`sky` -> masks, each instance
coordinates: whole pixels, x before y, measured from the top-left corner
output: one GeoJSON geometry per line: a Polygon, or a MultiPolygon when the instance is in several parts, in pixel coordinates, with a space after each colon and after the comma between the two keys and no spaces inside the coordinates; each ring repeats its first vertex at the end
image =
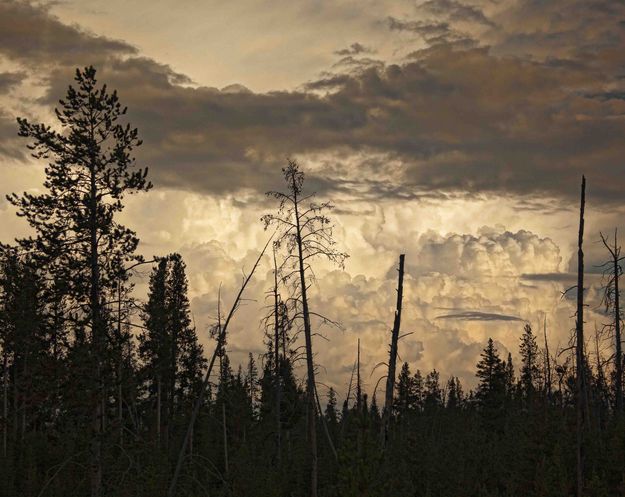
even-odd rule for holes
{"type": "MultiPolygon", "coordinates": [[[[382,372],[374,366],[386,360],[395,304],[398,254],[407,254],[400,359],[425,373],[435,367],[443,380],[457,374],[468,389],[475,385],[474,368],[489,336],[503,355],[518,359],[518,339],[527,321],[542,336],[545,318],[551,352],[567,349],[574,324],[574,301],[562,291],[575,284],[580,175],[587,176],[586,265],[589,334],[608,320],[600,307],[602,278],[598,266],[607,258],[598,234],[625,230],[625,3],[620,1],[566,0],[557,3],[534,0],[321,1],[199,0],[70,0],[46,2],[0,1],[0,241],[7,242],[31,232],[3,197],[12,192],[41,191],[44,164],[34,161],[17,133],[16,116],[54,125],[54,109],[79,66],[95,65],[100,82],[116,89],[144,143],[136,155],[138,164],[149,166],[153,191],[129,198],[121,220],[141,237],[140,252],[149,257],[179,251],[187,262],[193,315],[202,344],[212,351],[207,329],[216,316],[218,288],[227,307],[268,237],[259,218],[277,207],[264,192],[284,188],[281,172],[288,156],[297,160],[306,174],[305,189],[333,202],[336,245],[350,255],[344,270],[319,262],[311,295],[312,307],[342,325],[339,329],[314,324],[319,383],[346,393],[360,337],[364,388],[372,395],[382,372]]],[[[265,257],[232,327],[227,348],[234,364],[263,353],[261,320],[273,278],[270,257],[265,257]]],[[[147,275],[137,276],[137,295],[145,294],[147,275]]],[[[599,344],[604,358],[612,353],[607,335],[599,344]]]]}

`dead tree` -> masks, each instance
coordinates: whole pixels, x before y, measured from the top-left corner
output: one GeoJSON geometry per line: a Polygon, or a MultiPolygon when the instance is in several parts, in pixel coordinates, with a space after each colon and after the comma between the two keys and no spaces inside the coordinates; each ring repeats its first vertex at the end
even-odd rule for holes
{"type": "Polygon", "coordinates": [[[250,272],[244,279],[240,289],[226,318],[224,324],[220,327],[217,339],[217,343],[214,350],[197,398],[194,404],[185,436],[183,440],[178,454],[176,466],[167,493],[167,497],[175,497],[177,482],[181,471],[186,451],[190,441],[194,426],[196,420],[210,382],[211,373],[215,362],[223,347],[226,337],[228,326],[230,322],[241,302],[244,291],[262,259],[271,240],[270,238],[260,254],[250,272]]]}
{"type": "Polygon", "coordinates": [[[335,207],[330,202],[318,203],[311,200],[315,194],[303,195],[304,174],[294,160],[288,160],[288,166],[282,169],[287,186],[287,192],[271,191],[266,194],[278,200],[279,205],[277,214],[267,214],[261,218],[266,228],[274,224],[281,232],[277,241],[278,246],[284,245],[286,249],[285,259],[279,267],[283,282],[292,282],[296,291],[295,296],[288,300],[295,309],[292,319],[300,321],[303,325],[305,342],[307,377],[307,408],[308,440],[310,448],[311,474],[311,496],[316,497],[318,484],[317,440],[316,424],[318,397],[316,389],[314,356],[312,338],[311,316],[318,317],[328,324],[333,322],[309,309],[308,290],[314,277],[310,260],[318,256],[343,267],[347,254],[337,251],[333,237],[333,227],[325,212],[335,207]]]}
{"type": "Polygon", "coordinates": [[[544,336],[545,358],[545,384],[548,403],[551,401],[552,393],[552,378],[551,361],[548,343],[547,338],[546,315],[544,317],[544,325],[543,330],[544,336]]]}
{"type": "Polygon", "coordinates": [[[362,411],[362,390],[360,370],[360,339],[358,339],[357,344],[357,376],[356,393],[357,403],[356,401],[357,409],[357,413],[360,415],[362,411]]]}
{"type": "Polygon", "coordinates": [[[388,438],[388,430],[390,421],[393,399],[395,381],[396,365],[401,318],[403,294],[403,288],[404,266],[405,254],[401,254],[399,258],[398,280],[397,299],[394,321],[391,338],[390,351],[388,366],[388,371],[386,384],[385,401],[383,412],[382,431],[381,437],[383,448],[388,438]]]}
{"type": "Polygon", "coordinates": [[[606,237],[600,232],[602,242],[610,254],[610,260],[603,264],[604,270],[604,275],[607,279],[603,297],[603,302],[607,312],[613,312],[613,322],[608,326],[614,330],[615,348],[615,379],[614,383],[615,395],[615,411],[619,416],[623,414],[623,365],[621,331],[621,323],[622,319],[620,307],[620,299],[619,280],[622,273],[622,269],[621,262],[625,257],[620,256],[621,248],[618,244],[617,239],[617,231],[615,228],[614,237],[614,244],[610,245],[606,237]]]}
{"type": "Polygon", "coordinates": [[[577,294],[576,333],[576,385],[577,397],[576,401],[577,421],[576,425],[577,435],[577,497],[583,497],[583,443],[585,419],[585,404],[586,394],[584,342],[584,298],[583,294],[584,286],[584,259],[583,246],[584,224],[585,194],[585,177],[582,175],[580,206],[579,230],[578,235],[578,271],[577,294]]]}
{"type": "MultiPolygon", "coordinates": [[[[281,363],[279,355],[281,334],[280,325],[280,298],[278,286],[278,269],[276,255],[276,247],[274,243],[273,247],[274,279],[273,295],[274,303],[273,315],[274,319],[274,373],[275,377],[276,427],[277,459],[279,466],[281,463],[281,433],[282,429],[281,418],[281,393],[282,388],[281,363]]],[[[283,349],[285,348],[283,343],[283,349]]]]}

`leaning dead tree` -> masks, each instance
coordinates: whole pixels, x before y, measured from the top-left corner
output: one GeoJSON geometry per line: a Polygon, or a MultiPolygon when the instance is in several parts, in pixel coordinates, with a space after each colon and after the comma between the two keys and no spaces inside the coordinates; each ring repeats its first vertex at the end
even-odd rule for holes
{"type": "Polygon", "coordinates": [[[187,449],[193,432],[194,426],[196,420],[210,382],[211,374],[216,360],[222,351],[226,338],[228,326],[231,320],[241,303],[243,294],[248,284],[257,268],[271,241],[272,236],[267,242],[257,259],[249,274],[244,279],[240,289],[224,322],[223,326],[219,326],[217,339],[217,343],[214,350],[202,384],[192,410],[187,430],[183,440],[179,451],[176,465],[167,494],[168,497],[175,497],[177,482],[179,478],[187,449]]]}
{"type": "Polygon", "coordinates": [[[287,188],[286,192],[271,191],[266,194],[279,202],[277,213],[265,215],[261,218],[266,228],[274,224],[281,232],[276,241],[277,247],[285,247],[285,257],[279,269],[283,283],[292,283],[295,290],[294,296],[288,301],[294,309],[293,319],[302,323],[305,341],[307,380],[306,392],[307,396],[307,423],[311,470],[311,496],[316,497],[318,484],[317,437],[317,398],[311,317],[317,317],[328,323],[337,324],[309,309],[308,290],[314,278],[314,274],[310,262],[314,258],[323,258],[343,268],[347,254],[336,250],[333,235],[333,225],[325,213],[333,208],[330,202],[318,203],[312,200],[315,194],[303,195],[304,174],[295,161],[289,160],[283,172],[287,188]]]}
{"type": "Polygon", "coordinates": [[[396,308],[391,338],[390,351],[386,384],[385,401],[383,412],[382,429],[381,438],[383,447],[388,439],[388,431],[392,408],[396,369],[396,365],[401,318],[403,295],[403,288],[404,266],[405,254],[401,254],[399,258],[397,299],[396,308]]]}
{"type": "Polygon", "coordinates": [[[577,294],[576,331],[576,388],[577,396],[576,400],[577,422],[577,495],[579,497],[583,497],[583,433],[585,421],[585,403],[586,395],[584,353],[584,297],[583,293],[584,287],[584,259],[583,246],[584,224],[585,196],[585,177],[582,176],[580,204],[579,232],[578,233],[578,271],[577,294]]]}
{"type": "Polygon", "coordinates": [[[621,256],[621,248],[618,244],[617,237],[617,231],[615,228],[613,246],[601,232],[600,235],[603,243],[610,255],[610,259],[602,265],[604,268],[604,275],[607,279],[604,291],[603,299],[603,303],[607,312],[613,314],[613,322],[607,326],[614,331],[615,349],[615,379],[614,383],[615,393],[615,410],[619,416],[623,414],[623,365],[621,331],[622,319],[620,304],[620,299],[619,280],[622,273],[621,261],[625,260],[625,256],[621,256]]]}

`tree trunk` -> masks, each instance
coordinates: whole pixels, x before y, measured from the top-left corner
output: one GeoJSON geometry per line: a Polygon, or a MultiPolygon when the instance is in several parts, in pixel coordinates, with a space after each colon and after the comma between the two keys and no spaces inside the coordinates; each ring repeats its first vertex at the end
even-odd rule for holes
{"type": "MultiPolygon", "coordinates": [[[[94,407],[92,416],[91,453],[91,497],[100,497],[102,488],[101,434],[103,412],[102,408],[103,392],[103,384],[101,358],[103,355],[101,321],[100,296],[100,281],[98,239],[97,201],[96,165],[95,152],[92,152],[89,168],[90,182],[89,206],[90,256],[90,294],[89,301],[91,312],[92,342],[92,351],[96,372],[96,386],[94,398],[94,407]]],[[[90,140],[95,143],[95,135],[92,115],[90,140]]]]}
{"type": "Polygon", "coordinates": [[[584,341],[584,323],[583,319],[584,303],[583,288],[584,282],[584,261],[583,246],[584,224],[585,194],[585,177],[582,175],[580,206],[580,214],[578,240],[578,267],[576,333],[576,374],[577,406],[576,404],[577,418],[576,426],[577,434],[577,497],[583,497],[584,480],[583,475],[583,433],[585,421],[584,416],[585,412],[584,405],[586,394],[585,390],[584,341]]]}
{"type": "Polygon", "coordinates": [[[356,395],[356,399],[357,411],[359,415],[362,410],[362,391],[360,371],[360,339],[358,339],[357,344],[357,374],[356,395]]]}
{"type": "Polygon", "coordinates": [[[383,411],[382,434],[382,446],[384,447],[388,438],[388,432],[392,408],[396,369],[396,363],[398,347],[398,342],[401,322],[401,318],[403,295],[403,283],[405,254],[401,254],[399,258],[398,284],[396,310],[392,332],[386,386],[384,410],[383,411]]]}
{"type": "Polygon", "coordinates": [[[117,394],[118,398],[117,402],[118,406],[118,413],[119,435],[119,443],[122,448],[123,446],[123,399],[122,376],[122,357],[120,356],[118,367],[118,390],[117,394]]]}
{"type": "Polygon", "coordinates": [[[620,275],[619,266],[619,260],[620,250],[617,245],[617,234],[615,229],[614,254],[614,302],[615,324],[615,357],[616,365],[615,370],[616,376],[615,385],[616,407],[616,411],[619,416],[623,414],[623,390],[622,386],[623,380],[623,366],[622,353],[621,330],[620,300],[619,289],[619,279],[620,275]]]}
{"type": "Polygon", "coordinates": [[[300,221],[298,208],[297,189],[295,185],[295,179],[293,179],[294,204],[295,214],[299,270],[304,328],[306,354],[307,374],[307,419],[311,461],[311,482],[310,493],[311,497],[317,497],[318,491],[318,472],[316,418],[316,404],[314,360],[313,356],[311,327],[307,296],[307,289],[303,255],[301,231],[300,221]]]}
{"type": "Polygon", "coordinates": [[[122,309],[121,305],[122,295],[122,291],[121,281],[118,281],[117,290],[118,288],[118,307],[117,332],[119,343],[119,356],[117,377],[118,387],[117,398],[119,433],[119,441],[120,447],[123,447],[123,390],[122,386],[123,366],[123,359],[124,355],[122,333],[122,309]]]}
{"type": "Polygon", "coordinates": [[[223,432],[224,454],[224,470],[226,477],[229,470],[228,447],[227,428],[226,420],[226,416],[225,395],[222,399],[222,420],[223,432]]]}
{"type": "Polygon", "coordinates": [[[156,418],[156,432],[157,444],[159,448],[161,448],[161,422],[162,424],[161,417],[161,377],[159,373],[157,380],[157,395],[156,418]]]}
{"type": "Polygon", "coordinates": [[[3,455],[6,459],[7,453],[8,429],[8,357],[6,351],[4,351],[3,358],[3,455]]]}
{"type": "Polygon", "coordinates": [[[282,387],[281,368],[281,362],[279,357],[280,335],[279,308],[278,279],[278,274],[276,258],[276,249],[274,244],[273,249],[274,271],[274,336],[274,362],[276,389],[276,427],[277,457],[278,466],[281,466],[281,391],[282,387]]]}
{"type": "Polygon", "coordinates": [[[22,376],[20,398],[21,396],[21,410],[20,433],[20,440],[23,441],[26,433],[27,415],[27,394],[29,390],[27,383],[28,373],[28,368],[27,370],[28,362],[29,346],[27,345],[24,350],[23,367],[22,376]]]}
{"type": "Polygon", "coordinates": [[[173,425],[175,406],[175,396],[177,369],[178,335],[174,325],[171,330],[170,370],[169,375],[167,403],[167,407],[165,443],[166,448],[169,448],[169,443],[173,433],[173,425]]]}
{"type": "Polygon", "coordinates": [[[544,335],[545,357],[546,381],[547,399],[550,403],[552,394],[552,384],[551,367],[550,356],[547,338],[546,321],[546,314],[544,320],[544,330],[543,328],[544,335]]]}

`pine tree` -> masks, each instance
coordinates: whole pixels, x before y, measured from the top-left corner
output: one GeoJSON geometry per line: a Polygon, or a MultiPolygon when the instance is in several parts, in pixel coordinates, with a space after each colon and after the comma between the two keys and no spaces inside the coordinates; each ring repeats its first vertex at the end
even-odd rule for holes
{"type": "Polygon", "coordinates": [[[186,273],[186,265],[179,254],[173,254],[169,257],[171,266],[166,286],[167,290],[166,306],[170,330],[171,352],[170,358],[171,362],[170,376],[172,399],[171,398],[172,413],[185,406],[187,411],[193,400],[197,395],[202,382],[202,376],[207,362],[203,355],[203,350],[198,340],[196,331],[192,324],[188,294],[188,283],[186,273]]]}
{"type": "Polygon", "coordinates": [[[425,401],[425,384],[423,376],[420,370],[418,368],[413,376],[412,381],[414,400],[414,408],[418,411],[423,410],[425,401]]]}
{"type": "Polygon", "coordinates": [[[49,403],[49,394],[54,392],[56,386],[47,382],[45,367],[48,360],[49,348],[41,325],[42,307],[40,297],[40,289],[41,283],[36,273],[27,262],[20,260],[14,250],[6,250],[3,255],[0,267],[0,294],[2,298],[2,305],[0,315],[0,341],[3,353],[3,416],[2,453],[6,455],[11,445],[14,455],[14,467],[12,473],[12,483],[17,494],[26,491],[24,486],[29,469],[25,459],[26,451],[25,438],[40,425],[54,421],[54,404],[49,403]]]}
{"type": "Polygon", "coordinates": [[[148,401],[156,407],[155,423],[157,436],[167,448],[171,437],[171,433],[178,411],[187,410],[197,395],[202,381],[202,376],[206,363],[201,346],[198,342],[196,331],[191,325],[190,306],[187,294],[187,282],[184,263],[179,254],[174,254],[159,260],[158,266],[151,271],[148,301],[144,311],[145,332],[139,336],[139,351],[144,364],[144,376],[150,396],[148,401]]]}
{"type": "Polygon", "coordinates": [[[443,403],[443,393],[440,386],[440,373],[434,369],[426,376],[425,383],[425,390],[424,399],[425,407],[430,409],[440,407],[443,403]]]}
{"type": "Polygon", "coordinates": [[[19,240],[21,248],[33,254],[38,267],[44,267],[53,280],[60,281],[80,313],[76,314],[78,328],[87,327],[91,332],[89,350],[93,393],[90,478],[92,497],[100,497],[103,477],[101,437],[105,421],[103,410],[106,365],[102,362],[109,344],[105,316],[105,296],[112,294],[117,281],[126,279],[125,264],[138,260],[135,252],[138,242],[134,232],[116,222],[115,216],[123,209],[123,198],[127,194],[148,190],[152,186],[146,181],[147,169],[135,169],[131,151],[141,143],[137,130],[119,122],[126,112],[120,103],[116,92],[109,93],[105,85],[98,89],[95,68],[90,67],[76,71],[76,88],[70,86],[65,100],[60,101],[61,108],[56,110],[56,118],[63,132],[58,132],[43,124],[33,124],[24,119],[18,119],[20,136],[32,139],[31,149],[35,158],[49,160],[45,171],[44,194],[9,195],[8,199],[35,231],[35,237],[19,240]]]}
{"type": "Polygon", "coordinates": [[[145,331],[139,336],[139,353],[144,365],[144,375],[150,399],[152,398],[155,411],[154,421],[155,425],[155,434],[158,444],[161,442],[163,430],[163,399],[167,397],[166,383],[168,360],[167,338],[168,328],[166,305],[167,258],[163,258],[158,261],[157,267],[153,268],[150,275],[148,300],[144,310],[144,319],[145,331]]]}
{"type": "Polygon", "coordinates": [[[464,398],[462,387],[458,378],[451,376],[447,383],[447,409],[455,409],[461,407],[463,402],[464,398]]]}
{"type": "Polygon", "coordinates": [[[256,410],[257,398],[257,392],[259,379],[258,378],[258,370],[255,361],[251,352],[248,355],[248,362],[246,375],[245,379],[247,394],[250,400],[250,407],[251,411],[255,414],[256,410]]]}
{"type": "Polygon", "coordinates": [[[329,424],[332,426],[336,425],[338,421],[337,404],[337,399],[335,390],[331,387],[328,393],[328,399],[326,407],[325,414],[329,424]]]}
{"type": "Polygon", "coordinates": [[[539,351],[535,336],[529,323],[524,326],[524,332],[520,340],[521,371],[520,372],[520,384],[523,396],[528,400],[532,398],[535,392],[540,373],[539,364],[539,351]]]}
{"type": "Polygon", "coordinates": [[[494,344],[493,339],[489,337],[488,344],[481,354],[481,359],[476,366],[477,370],[476,375],[479,381],[476,393],[477,400],[481,406],[487,408],[501,406],[506,392],[506,372],[504,363],[500,358],[494,344]]]}
{"type": "Polygon", "coordinates": [[[411,376],[409,364],[404,362],[400,371],[397,384],[395,402],[395,410],[398,415],[404,415],[410,410],[414,408],[415,402],[413,380],[411,376]]]}
{"type": "Polygon", "coordinates": [[[508,398],[511,399],[514,397],[516,388],[515,387],[515,371],[512,359],[511,353],[509,351],[507,358],[504,369],[505,385],[505,391],[508,398]]]}

